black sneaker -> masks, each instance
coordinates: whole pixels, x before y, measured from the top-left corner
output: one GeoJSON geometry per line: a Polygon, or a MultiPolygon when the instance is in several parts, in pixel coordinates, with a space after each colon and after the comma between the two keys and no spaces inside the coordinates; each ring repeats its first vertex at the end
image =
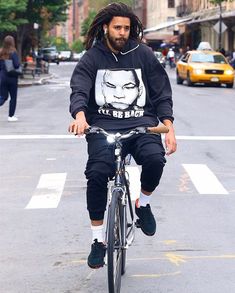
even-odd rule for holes
{"type": "Polygon", "coordinates": [[[98,242],[96,238],[91,246],[91,251],[88,257],[88,266],[91,268],[96,269],[102,267],[103,267],[104,263],[104,259],[106,250],[106,246],[101,242],[98,242]]]}
{"type": "Polygon", "coordinates": [[[152,236],[155,234],[156,230],[156,222],[154,216],[151,211],[150,205],[148,204],[147,203],[146,207],[141,206],[138,208],[135,204],[135,212],[139,219],[137,219],[137,225],[140,227],[144,234],[149,235],[147,236],[152,236]]]}

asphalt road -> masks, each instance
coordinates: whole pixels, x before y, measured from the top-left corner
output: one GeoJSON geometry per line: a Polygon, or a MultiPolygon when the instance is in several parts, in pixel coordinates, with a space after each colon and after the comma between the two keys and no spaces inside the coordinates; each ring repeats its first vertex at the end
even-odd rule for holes
{"type": "MultiPolygon", "coordinates": [[[[7,122],[8,104],[0,108],[0,249],[0,293],[44,293],[107,292],[107,269],[90,270],[85,262],[90,249],[90,226],[86,206],[85,195],[86,181],[83,173],[86,161],[86,144],[84,139],[75,137],[66,132],[71,119],[68,111],[69,103],[69,80],[75,64],[70,62],[50,67],[55,76],[49,84],[19,89],[17,110],[18,122],[14,123],[7,122]],[[44,204],[40,204],[40,199],[45,199],[44,204]]],[[[127,252],[127,271],[122,280],[122,292],[153,293],[235,293],[235,198],[235,116],[235,89],[199,86],[175,85],[175,72],[167,69],[173,89],[175,120],[175,126],[178,142],[178,152],[168,158],[160,186],[153,194],[152,207],[158,221],[157,236],[147,237],[137,230],[134,244],[127,252]]]]}

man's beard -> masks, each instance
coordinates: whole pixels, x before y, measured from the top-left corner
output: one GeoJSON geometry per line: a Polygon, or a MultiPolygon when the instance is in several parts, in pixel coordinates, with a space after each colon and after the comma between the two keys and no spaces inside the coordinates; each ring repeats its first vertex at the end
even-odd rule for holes
{"type": "Polygon", "coordinates": [[[107,32],[107,39],[111,46],[114,50],[119,51],[124,47],[127,41],[127,39],[125,38],[114,38],[110,36],[109,35],[107,32]]]}

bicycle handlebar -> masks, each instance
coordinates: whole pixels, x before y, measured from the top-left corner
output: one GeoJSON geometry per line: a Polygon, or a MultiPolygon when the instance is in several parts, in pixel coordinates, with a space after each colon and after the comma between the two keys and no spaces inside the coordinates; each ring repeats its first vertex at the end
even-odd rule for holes
{"type": "Polygon", "coordinates": [[[116,134],[109,133],[103,129],[99,127],[93,126],[90,127],[85,130],[85,134],[87,135],[93,133],[97,133],[95,134],[101,133],[107,137],[112,137],[116,140],[119,140],[128,138],[136,134],[146,134],[144,133],[155,134],[168,133],[169,131],[169,129],[164,125],[159,125],[161,126],[149,127],[138,127],[122,134],[121,135],[118,131],[116,134]]]}
{"type": "Polygon", "coordinates": [[[167,133],[169,132],[169,128],[164,125],[158,125],[160,126],[152,127],[147,127],[147,131],[151,133],[157,133],[159,134],[163,133],[167,133]]]}

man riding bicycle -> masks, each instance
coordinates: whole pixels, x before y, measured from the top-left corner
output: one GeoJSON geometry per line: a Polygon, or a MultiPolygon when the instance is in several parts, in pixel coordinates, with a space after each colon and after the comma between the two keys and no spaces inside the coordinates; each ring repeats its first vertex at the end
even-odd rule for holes
{"type": "MultiPolygon", "coordinates": [[[[86,41],[86,47],[87,51],[76,66],[71,79],[70,111],[74,120],[69,127],[69,131],[81,136],[90,125],[101,127],[110,132],[123,132],[139,126],[156,126],[160,121],[170,129],[165,138],[167,156],[176,151],[176,141],[173,128],[172,93],[171,88],[167,74],[154,55],[151,49],[141,42],[143,34],[143,28],[139,19],[132,11],[130,7],[122,3],[112,3],[99,11],[89,29],[86,41]]],[[[107,181],[114,176],[115,165],[114,160],[113,145],[108,143],[104,136],[97,134],[87,135],[88,151],[88,159],[85,172],[87,180],[87,206],[91,222],[92,238],[91,252],[88,257],[88,265],[92,268],[98,268],[104,265],[105,248],[103,232],[103,222],[107,201],[107,181]]],[[[141,189],[140,196],[135,205],[135,210],[142,231],[149,236],[154,235],[156,230],[156,222],[150,207],[151,194],[159,184],[165,162],[165,152],[160,135],[135,135],[123,142],[123,154],[131,154],[138,165],[142,165],[141,180],[141,189]]]]}

